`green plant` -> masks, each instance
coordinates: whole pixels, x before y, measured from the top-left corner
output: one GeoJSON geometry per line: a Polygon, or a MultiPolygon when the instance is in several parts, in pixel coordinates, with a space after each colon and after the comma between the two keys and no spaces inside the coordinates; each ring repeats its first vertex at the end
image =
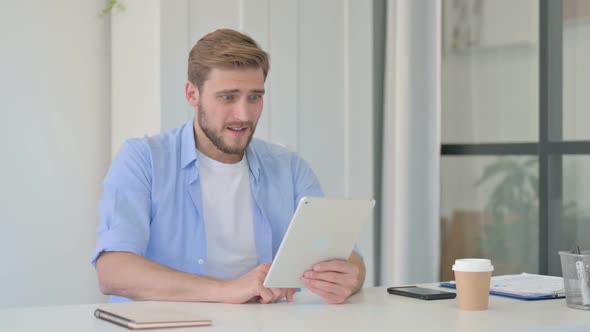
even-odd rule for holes
{"type": "Polygon", "coordinates": [[[126,8],[122,1],[118,0],[105,0],[106,2],[106,6],[101,12],[101,14],[106,15],[108,15],[112,13],[112,12],[115,8],[119,10],[120,11],[124,11],[126,8]]]}
{"type": "MultiPolygon", "coordinates": [[[[490,214],[492,222],[484,226],[484,234],[482,242],[482,249],[500,264],[507,266],[508,272],[536,271],[536,264],[538,260],[539,226],[539,193],[538,158],[529,158],[520,162],[512,158],[499,158],[485,167],[481,176],[475,183],[476,188],[485,184],[494,184],[485,209],[490,214]]],[[[551,218],[557,218],[561,224],[561,238],[568,240],[576,239],[577,223],[584,219],[582,211],[576,202],[570,201],[562,203],[558,211],[553,212],[551,218]]]]}
{"type": "Polygon", "coordinates": [[[538,169],[538,158],[527,159],[521,162],[510,158],[498,158],[497,160],[485,167],[481,176],[475,183],[476,188],[490,182],[494,184],[486,206],[486,212],[490,214],[492,222],[483,226],[485,232],[482,242],[482,249],[499,264],[515,266],[506,269],[533,270],[537,260],[538,246],[539,192],[539,181],[536,170],[538,169]]]}

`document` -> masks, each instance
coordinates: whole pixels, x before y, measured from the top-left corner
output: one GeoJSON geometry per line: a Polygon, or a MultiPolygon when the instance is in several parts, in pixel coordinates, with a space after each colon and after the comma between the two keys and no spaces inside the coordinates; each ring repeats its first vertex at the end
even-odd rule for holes
{"type": "MultiPolygon", "coordinates": [[[[565,294],[563,278],[559,277],[525,273],[514,275],[495,276],[491,278],[490,290],[490,294],[526,300],[537,300],[557,298],[564,298],[565,294]]],[[[450,288],[456,288],[455,281],[441,283],[440,286],[450,288]]]]}
{"type": "Polygon", "coordinates": [[[195,312],[188,309],[185,303],[162,302],[150,301],[140,301],[136,302],[107,304],[96,309],[94,313],[95,317],[99,318],[130,329],[146,329],[176,327],[208,326],[212,324],[211,320],[205,319],[195,312]]]}

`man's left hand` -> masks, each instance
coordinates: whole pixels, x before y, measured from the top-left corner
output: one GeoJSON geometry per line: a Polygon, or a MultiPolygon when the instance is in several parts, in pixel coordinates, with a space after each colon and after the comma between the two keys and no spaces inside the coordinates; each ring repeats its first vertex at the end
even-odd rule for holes
{"type": "Polygon", "coordinates": [[[313,269],[305,272],[301,280],[308,289],[321,297],[331,304],[338,304],[343,302],[361,287],[361,271],[359,267],[349,261],[341,260],[333,260],[319,263],[313,266],[313,269]]]}

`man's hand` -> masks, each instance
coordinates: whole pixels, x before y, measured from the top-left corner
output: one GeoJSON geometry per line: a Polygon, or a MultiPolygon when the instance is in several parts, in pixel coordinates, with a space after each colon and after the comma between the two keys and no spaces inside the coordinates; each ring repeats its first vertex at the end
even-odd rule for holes
{"type": "Polygon", "coordinates": [[[223,281],[222,288],[222,299],[224,303],[232,303],[236,304],[241,303],[253,302],[257,301],[264,304],[268,303],[272,303],[280,301],[285,297],[289,303],[293,301],[293,296],[296,290],[284,288],[280,289],[270,288],[265,288],[263,285],[264,280],[270,268],[270,263],[260,265],[256,268],[238,279],[223,281]]]}
{"type": "Polygon", "coordinates": [[[301,279],[303,283],[309,290],[323,298],[330,304],[338,304],[343,302],[349,297],[361,288],[364,278],[364,265],[358,254],[354,253],[349,261],[341,260],[335,260],[323,262],[315,265],[312,270],[306,271],[301,279]]]}

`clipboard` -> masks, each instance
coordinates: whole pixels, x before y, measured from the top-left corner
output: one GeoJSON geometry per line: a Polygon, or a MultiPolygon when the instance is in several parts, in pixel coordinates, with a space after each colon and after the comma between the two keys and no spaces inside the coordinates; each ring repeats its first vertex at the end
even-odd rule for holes
{"type": "MultiPolygon", "coordinates": [[[[558,277],[524,273],[516,275],[511,275],[495,276],[491,278],[490,289],[490,295],[510,298],[527,301],[547,300],[565,298],[565,293],[563,283],[563,278],[558,277]]],[[[439,283],[441,287],[456,289],[456,283],[453,281],[439,283]]]]}

